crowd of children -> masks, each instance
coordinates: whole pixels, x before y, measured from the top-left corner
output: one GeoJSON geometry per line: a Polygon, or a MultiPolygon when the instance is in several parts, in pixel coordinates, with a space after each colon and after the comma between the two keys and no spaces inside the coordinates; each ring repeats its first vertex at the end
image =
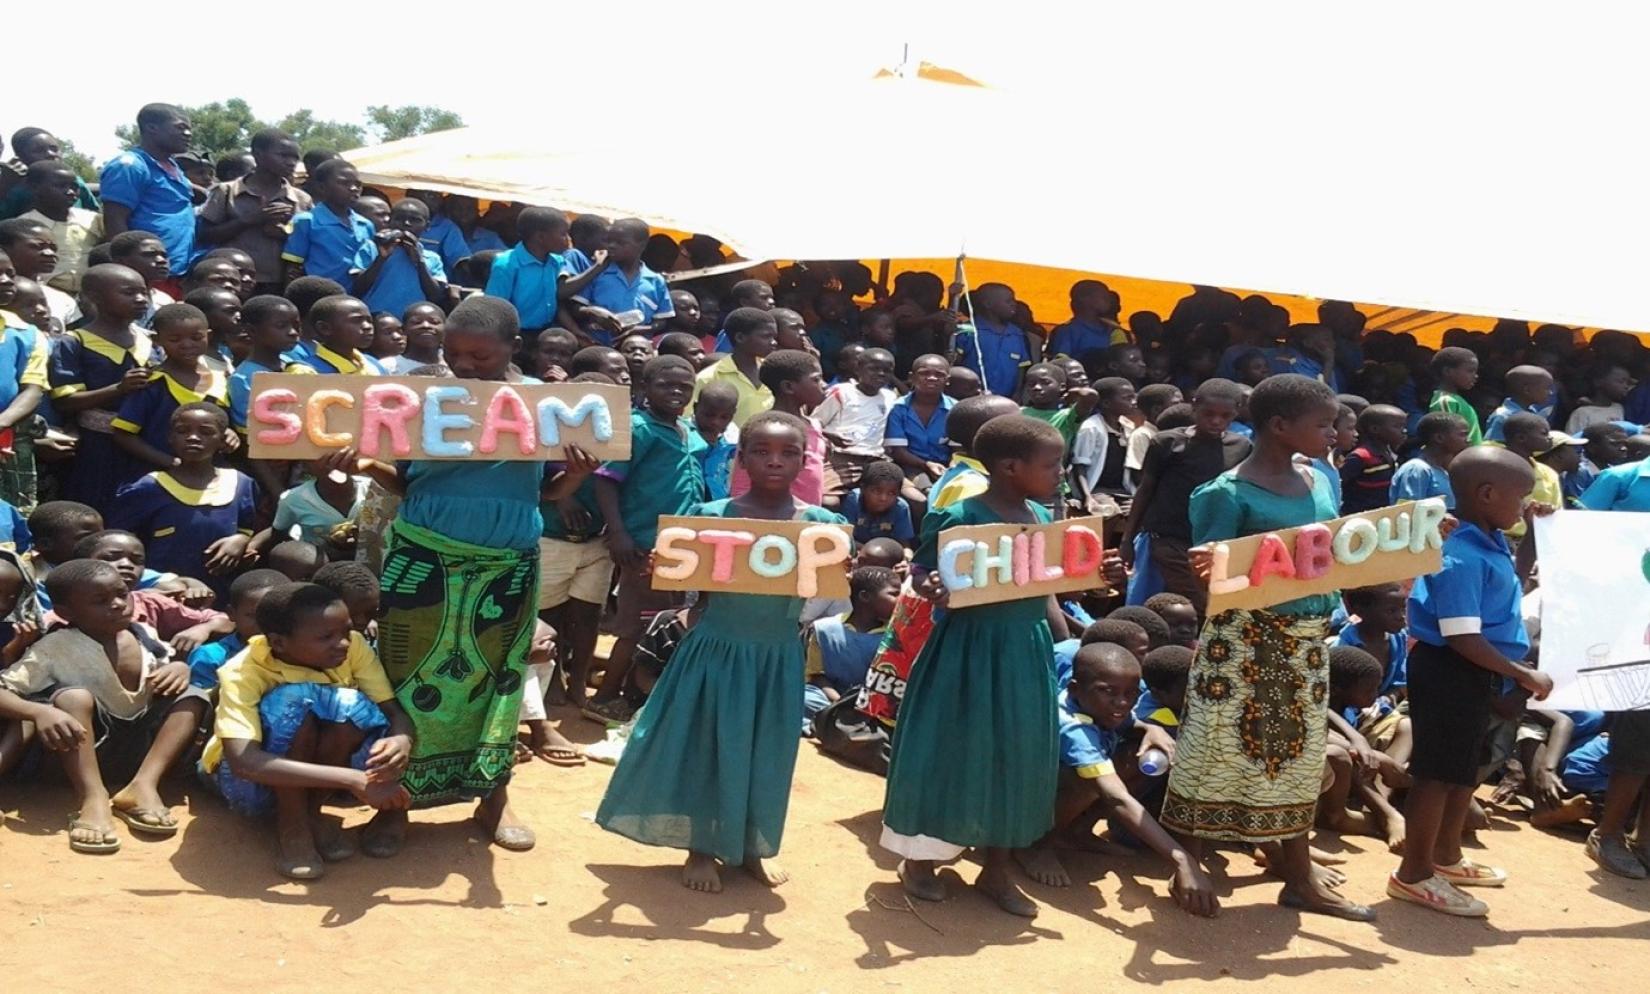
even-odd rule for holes
{"type": "Polygon", "coordinates": [[[1545,828],[1592,822],[1586,852],[1614,874],[1650,877],[1650,729],[1639,715],[1549,711],[1531,614],[1540,566],[1529,517],[1572,509],[1650,511],[1650,350],[1635,335],[1501,321],[1490,332],[1447,331],[1436,350],[1331,301],[1307,324],[1266,299],[1198,286],[1168,314],[1132,313],[1097,279],[1071,287],[1071,320],[1047,330],[1003,283],[966,289],[914,271],[882,287],[861,264],[810,264],[672,281],[723,252],[701,235],[679,245],[642,223],[430,193],[367,190],[344,158],[311,153],[277,130],[257,133],[239,175],[202,189],[183,172],[187,116],[160,103],[139,112],[137,146],[108,163],[95,194],[58,161],[50,134],[30,127],[11,137],[21,165],[0,175],[0,782],[15,790],[55,754],[77,798],[66,841],[78,853],[117,852],[122,833],[176,834],[166,778],[183,768],[239,814],[274,817],[278,871],[305,880],[358,852],[382,859],[402,848],[411,808],[467,800],[497,846],[528,850],[536,836],[509,808],[515,763],[585,764],[544,707],[559,701],[613,728],[617,766],[595,822],[639,842],[685,850],[684,885],[714,891],[729,867],[775,886],[798,740],[888,777],[882,840],[910,897],[943,900],[938,865],[979,852],[978,891],[1012,915],[1037,914],[1023,883],[1067,885],[1062,853],[1111,843],[1148,849],[1172,866],[1174,900],[1200,916],[1219,909],[1205,854],[1213,842],[1247,848],[1283,882],[1281,905],[1365,922],[1375,917],[1308,843],[1313,830],[1377,836],[1400,856],[1386,894],[1452,915],[1488,912],[1461,888],[1503,886],[1508,872],[1463,856],[1462,841],[1486,823],[1480,784],[1545,828]],[[244,441],[253,375],[279,372],[624,384],[633,398],[628,459],[379,463],[347,449],[308,463],[249,458],[244,441]],[[1438,575],[1209,616],[1206,543],[1438,496],[1454,514],[1438,575]],[[651,553],[662,514],[844,523],[855,544],[847,600],[703,592],[683,599],[651,589],[651,553]],[[952,609],[935,565],[940,531],[962,525],[1047,522],[1073,514],[1107,518],[1106,590],[952,609]],[[356,839],[317,814],[343,791],[378,812],[356,839]]]}

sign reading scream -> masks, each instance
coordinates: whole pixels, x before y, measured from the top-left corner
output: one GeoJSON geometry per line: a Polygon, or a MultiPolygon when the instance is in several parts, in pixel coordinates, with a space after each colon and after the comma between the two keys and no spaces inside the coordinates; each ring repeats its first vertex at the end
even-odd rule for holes
{"type": "Polygon", "coordinates": [[[1441,497],[1426,499],[1300,527],[1212,544],[1208,612],[1265,608],[1306,596],[1408,579],[1441,570],[1442,524],[1448,512],[1441,497]]]}
{"type": "Polygon", "coordinates": [[[660,515],[652,575],[653,589],[719,591],[807,598],[813,597],[848,598],[847,565],[851,552],[851,528],[847,525],[814,522],[660,515]]]}
{"type": "Polygon", "coordinates": [[[964,607],[1073,591],[1107,588],[1101,573],[1103,554],[1103,517],[1093,516],[1038,525],[1004,524],[965,526],[945,530],[939,535],[937,567],[953,607],[964,607]]]}
{"type": "Polygon", "coordinates": [[[247,427],[252,458],[295,460],[314,458],[350,446],[368,457],[383,460],[559,460],[568,444],[576,445],[598,459],[625,459],[630,453],[630,408],[627,388],[604,384],[531,384],[421,377],[318,375],[259,373],[252,378],[247,427]]]}

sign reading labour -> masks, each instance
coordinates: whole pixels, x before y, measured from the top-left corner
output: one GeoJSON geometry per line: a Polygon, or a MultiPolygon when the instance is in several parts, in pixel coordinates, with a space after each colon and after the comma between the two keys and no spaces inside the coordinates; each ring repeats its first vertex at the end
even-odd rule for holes
{"type": "Polygon", "coordinates": [[[252,458],[296,460],[313,458],[351,446],[367,457],[382,460],[562,460],[567,445],[576,445],[598,459],[625,459],[630,453],[630,404],[626,387],[602,384],[534,384],[397,376],[378,377],[260,373],[254,375],[249,399],[247,428],[252,458]]]}
{"type": "Polygon", "coordinates": [[[1093,516],[1043,524],[995,524],[956,527],[945,530],[939,535],[937,569],[949,594],[949,607],[958,608],[1080,590],[1103,589],[1108,586],[1102,576],[1104,518],[1093,516]]]}
{"type": "Polygon", "coordinates": [[[851,550],[851,529],[844,524],[773,520],[660,515],[652,573],[652,588],[662,590],[721,591],[806,598],[848,598],[847,565],[851,550]]]}
{"type": "Polygon", "coordinates": [[[1441,497],[1427,499],[1299,527],[1209,545],[1209,612],[1265,608],[1306,596],[1408,579],[1440,571],[1442,564],[1443,524],[1448,512],[1441,497]]]}

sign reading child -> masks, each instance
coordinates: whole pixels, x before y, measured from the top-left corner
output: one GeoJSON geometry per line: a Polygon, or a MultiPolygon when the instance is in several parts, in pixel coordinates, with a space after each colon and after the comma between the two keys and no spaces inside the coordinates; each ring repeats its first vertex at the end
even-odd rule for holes
{"type": "Polygon", "coordinates": [[[1448,512],[1442,499],[1436,497],[1308,525],[1207,546],[1210,560],[1209,611],[1211,615],[1226,611],[1260,609],[1311,595],[1408,579],[1437,572],[1442,568],[1442,524],[1448,512]]]}
{"type": "Polygon", "coordinates": [[[629,393],[623,386],[599,384],[535,384],[393,376],[369,377],[260,373],[254,375],[249,402],[247,427],[251,458],[298,460],[315,458],[340,448],[354,447],[364,456],[385,461],[422,460],[559,460],[568,445],[576,445],[597,459],[626,459],[630,452],[629,393]]]}
{"type": "Polygon", "coordinates": [[[958,608],[1079,590],[1106,589],[1101,573],[1103,557],[1103,518],[1096,516],[1070,519],[1041,525],[1013,524],[976,525],[947,529],[939,535],[937,569],[949,593],[948,606],[958,608]]]}
{"type": "Polygon", "coordinates": [[[851,528],[846,525],[792,521],[661,515],[655,549],[651,583],[655,590],[720,591],[806,598],[816,597],[845,598],[849,595],[846,566],[851,553],[851,528]]]}

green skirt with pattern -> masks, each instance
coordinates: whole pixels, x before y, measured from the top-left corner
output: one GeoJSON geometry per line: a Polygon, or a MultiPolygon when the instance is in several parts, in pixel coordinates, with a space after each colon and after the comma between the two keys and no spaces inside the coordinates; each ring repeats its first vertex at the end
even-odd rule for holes
{"type": "Polygon", "coordinates": [[[410,717],[416,732],[412,757],[403,781],[417,807],[431,806],[485,796],[508,781],[512,769],[526,659],[536,620],[538,553],[470,545],[398,520],[390,528],[382,573],[378,651],[399,703],[410,717]]]}
{"type": "Polygon", "coordinates": [[[1323,771],[1328,687],[1327,617],[1284,615],[1262,610],[1233,610],[1207,619],[1189,678],[1185,709],[1160,821],[1169,830],[1208,839],[1257,843],[1279,841],[1304,834],[1312,827],[1323,771]]]}

